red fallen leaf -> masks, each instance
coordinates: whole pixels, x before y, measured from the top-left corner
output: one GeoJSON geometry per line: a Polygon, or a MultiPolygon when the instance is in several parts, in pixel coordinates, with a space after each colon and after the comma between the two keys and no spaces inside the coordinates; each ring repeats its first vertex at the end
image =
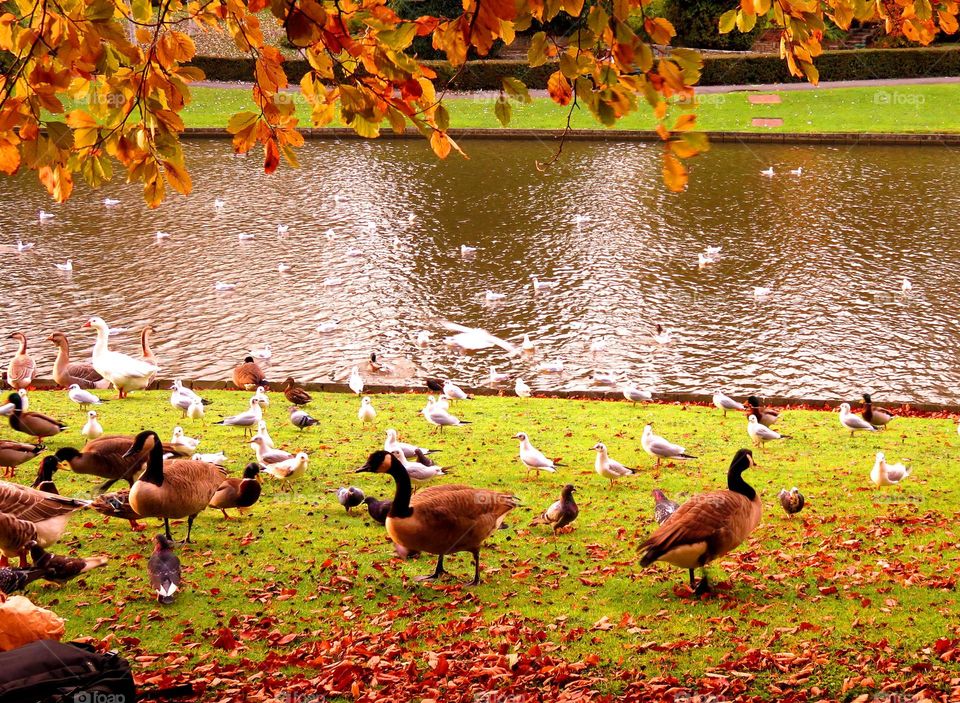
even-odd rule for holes
{"type": "Polygon", "coordinates": [[[837,593],[838,590],[836,586],[818,587],[819,592],[823,595],[831,595],[837,593]]]}
{"type": "Polygon", "coordinates": [[[599,656],[595,653],[591,653],[585,657],[584,660],[588,665],[595,666],[599,664],[600,660],[599,656]]]}
{"type": "Polygon", "coordinates": [[[240,644],[238,643],[231,630],[224,628],[220,628],[218,631],[218,638],[213,642],[213,646],[216,648],[232,652],[240,648],[240,644]]]}

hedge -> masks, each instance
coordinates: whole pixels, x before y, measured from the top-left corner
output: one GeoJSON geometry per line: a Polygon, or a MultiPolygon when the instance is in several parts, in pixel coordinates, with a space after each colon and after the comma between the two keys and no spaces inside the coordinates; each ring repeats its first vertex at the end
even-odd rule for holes
{"type": "MultiPolygon", "coordinates": [[[[822,81],[829,81],[960,76],[960,47],[942,47],[898,49],[872,49],[826,52],[815,61],[822,81]]],[[[700,86],[800,82],[789,75],[784,61],[774,55],[745,53],[734,56],[712,56],[705,58],[700,86]]],[[[519,77],[531,88],[545,88],[548,76],[558,68],[555,62],[532,68],[522,61],[500,60],[468,62],[453,84],[456,90],[482,90],[499,89],[502,77],[519,77]]],[[[191,64],[203,70],[209,80],[232,81],[250,81],[253,74],[253,61],[244,58],[195,57],[191,64]]],[[[284,64],[288,78],[297,84],[309,67],[305,61],[289,61],[284,64]]],[[[438,72],[439,80],[445,80],[456,73],[446,62],[424,62],[438,72]]]]}

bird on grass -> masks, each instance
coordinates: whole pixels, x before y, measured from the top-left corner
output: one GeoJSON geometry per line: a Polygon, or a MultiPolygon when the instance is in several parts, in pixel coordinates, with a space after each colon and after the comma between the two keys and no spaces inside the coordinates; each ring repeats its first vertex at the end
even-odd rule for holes
{"type": "Polygon", "coordinates": [[[252,462],[247,464],[241,477],[228,478],[223,481],[210,500],[209,507],[221,510],[225,519],[230,519],[226,511],[230,509],[236,509],[242,514],[254,505],[260,498],[262,489],[259,479],[260,466],[256,463],[252,462]]]}
{"type": "Polygon", "coordinates": [[[717,408],[722,410],[725,418],[728,410],[734,410],[741,411],[745,409],[745,406],[741,403],[734,400],[723,393],[722,391],[718,390],[713,394],[712,401],[717,408]]]}
{"type": "Polygon", "coordinates": [[[883,408],[878,408],[873,406],[870,393],[863,393],[864,407],[861,414],[862,418],[876,428],[885,428],[890,421],[896,417],[890,410],[883,408]]]}
{"type": "Polygon", "coordinates": [[[805,498],[796,486],[787,491],[786,489],[781,489],[778,494],[778,498],[781,505],[788,515],[793,515],[799,513],[803,508],[805,504],[805,498]]]}
{"type": "Polygon", "coordinates": [[[385,524],[388,515],[392,504],[392,500],[378,500],[372,497],[368,496],[364,498],[363,503],[366,504],[369,516],[375,521],[381,524],[385,524]]]}
{"type": "Polygon", "coordinates": [[[656,458],[656,467],[659,468],[662,459],[679,459],[684,460],[697,458],[693,455],[687,454],[685,448],[679,445],[672,443],[653,433],[652,426],[653,423],[648,423],[645,427],[641,439],[641,446],[647,454],[656,458]]]}
{"type": "Polygon", "coordinates": [[[597,474],[608,479],[610,488],[612,488],[616,479],[625,476],[633,475],[633,471],[616,461],[610,458],[606,446],[601,442],[599,442],[591,449],[596,451],[595,466],[595,470],[597,474]]]}
{"type": "Polygon", "coordinates": [[[88,413],[88,419],[79,433],[87,440],[94,440],[103,435],[104,431],[102,426],[98,420],[98,413],[92,409],[88,413]]]}
{"type": "Polygon", "coordinates": [[[305,473],[308,466],[309,457],[305,452],[300,452],[289,459],[280,462],[269,464],[263,467],[263,471],[281,480],[281,486],[282,490],[286,490],[291,482],[298,480],[305,473]]]}
{"type": "Polygon", "coordinates": [[[531,526],[540,525],[552,525],[554,534],[571,523],[578,517],[579,509],[573,497],[576,488],[571,484],[567,484],[562,489],[560,498],[552,504],[531,522],[531,526]]]}
{"type": "Polygon", "coordinates": [[[173,604],[175,594],[179,589],[181,582],[181,567],[180,560],[174,552],[174,542],[163,535],[158,535],[154,537],[155,548],[147,564],[150,585],[154,589],[159,603],[163,605],[173,604]]]}
{"type": "Polygon", "coordinates": [[[877,452],[874,466],[871,472],[871,481],[878,486],[889,486],[898,484],[910,475],[909,469],[901,463],[893,464],[887,464],[884,453],[882,452],[877,452]]]}
{"type": "Polygon", "coordinates": [[[35,444],[20,442],[12,440],[0,440],[0,465],[4,470],[2,476],[4,478],[10,478],[14,476],[16,467],[29,461],[39,455],[46,447],[41,443],[35,444]]]}
{"type": "Polygon", "coordinates": [[[314,418],[304,411],[293,405],[290,409],[289,421],[300,430],[319,424],[318,420],[314,418]]]}
{"type": "Polygon", "coordinates": [[[750,395],[747,400],[746,409],[750,415],[755,416],[762,425],[769,427],[776,423],[779,419],[780,413],[768,407],[762,407],[759,402],[756,396],[750,395]]]}
{"type": "Polygon", "coordinates": [[[743,479],[742,474],[755,465],[751,450],[741,448],[734,456],[727,473],[727,489],[695,495],[685,503],[639,547],[644,553],[640,563],[643,568],[658,560],[689,570],[690,587],[697,596],[709,592],[710,588],[705,569],[710,562],[722,557],[744,542],[760,522],[762,504],[756,491],[743,479]],[[702,577],[694,590],[696,568],[704,570],[702,577]]]}
{"type": "Polygon", "coordinates": [[[104,556],[81,558],[66,557],[49,553],[45,549],[35,542],[31,542],[28,546],[30,553],[31,560],[34,566],[42,571],[41,578],[61,585],[82,574],[104,566],[108,563],[108,558],[104,556]]]}
{"type": "Polygon", "coordinates": [[[655,500],[654,517],[658,524],[662,524],[668,520],[676,511],[680,506],[677,502],[668,499],[661,489],[657,488],[652,490],[652,494],[655,500]]]}
{"type": "Polygon", "coordinates": [[[353,486],[348,487],[342,487],[338,489],[337,494],[338,501],[345,509],[347,513],[350,513],[351,509],[365,503],[366,497],[361,489],[353,486]]]}
{"type": "Polygon", "coordinates": [[[297,406],[305,405],[310,403],[312,398],[306,390],[297,384],[293,377],[288,377],[284,383],[283,390],[284,395],[288,401],[297,406]]]}
{"type": "Polygon", "coordinates": [[[257,427],[263,416],[261,405],[258,399],[255,396],[250,398],[248,410],[240,414],[224,418],[214,424],[218,425],[243,427],[244,433],[245,438],[248,433],[253,433],[251,428],[257,427]]]}
{"type": "Polygon", "coordinates": [[[521,462],[525,467],[527,471],[526,475],[529,477],[530,471],[556,473],[557,463],[545,456],[542,452],[532,445],[526,433],[520,431],[512,438],[520,440],[519,451],[519,457],[521,462]]]}
{"type": "Polygon", "coordinates": [[[638,402],[646,402],[652,400],[652,393],[648,391],[642,390],[632,384],[627,384],[622,387],[622,392],[623,396],[626,400],[631,401],[634,405],[638,402]]]}
{"type": "Polygon", "coordinates": [[[756,416],[750,415],[748,418],[747,432],[753,441],[754,445],[758,447],[769,441],[784,439],[790,439],[790,435],[783,435],[770,428],[763,425],[759,422],[756,416]]]}
{"type": "Polygon", "coordinates": [[[375,422],[377,413],[370,398],[365,396],[362,400],[361,405],[358,411],[358,418],[361,422],[364,425],[375,422]]]}
{"type": "Polygon", "coordinates": [[[841,425],[845,428],[850,430],[851,437],[858,431],[866,431],[873,432],[877,431],[875,426],[866,420],[859,416],[852,413],[849,403],[843,403],[840,407],[840,413],[839,417],[841,425]]]}
{"type": "Polygon", "coordinates": [[[419,456],[420,454],[427,455],[441,451],[420,447],[399,441],[397,431],[391,428],[387,430],[384,445],[384,450],[391,453],[398,450],[402,452],[405,458],[410,459],[418,458],[422,462],[419,456]]]}
{"type": "Polygon", "coordinates": [[[23,590],[31,583],[43,577],[43,570],[33,567],[20,568],[10,567],[2,567],[0,570],[0,594],[6,595],[10,595],[23,590]]]}

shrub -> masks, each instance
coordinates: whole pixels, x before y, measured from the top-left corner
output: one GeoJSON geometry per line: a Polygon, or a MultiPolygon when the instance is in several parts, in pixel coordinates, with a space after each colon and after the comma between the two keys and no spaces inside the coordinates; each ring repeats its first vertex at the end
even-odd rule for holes
{"type": "Polygon", "coordinates": [[[673,25],[677,33],[676,41],[679,45],[698,48],[720,50],[748,50],[766,26],[765,20],[759,18],[752,32],[742,33],[736,30],[726,34],[720,34],[718,28],[720,16],[732,7],[731,3],[715,0],[667,0],[664,4],[664,15],[673,25]]]}

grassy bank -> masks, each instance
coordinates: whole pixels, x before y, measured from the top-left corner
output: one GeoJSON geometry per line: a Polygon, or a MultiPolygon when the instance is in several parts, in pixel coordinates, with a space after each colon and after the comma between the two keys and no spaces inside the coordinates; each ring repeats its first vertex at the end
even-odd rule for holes
{"type": "MultiPolygon", "coordinates": [[[[857,88],[840,88],[780,92],[781,104],[753,105],[748,102],[748,95],[757,94],[741,92],[704,94],[699,97],[698,128],[707,131],[755,132],[876,132],[911,133],[960,131],[960,113],[955,109],[960,100],[960,83],[953,84],[857,88]],[[782,127],[753,127],[750,121],[755,117],[784,119],[782,127]]],[[[193,91],[193,101],[183,113],[188,127],[224,127],[232,113],[251,108],[249,88],[195,87],[193,91]]],[[[534,129],[561,129],[566,121],[566,110],[546,98],[538,98],[530,105],[514,104],[511,128],[534,129]]],[[[494,98],[463,98],[450,99],[451,126],[462,128],[496,128],[500,126],[494,114],[494,98]]],[[[643,104],[640,109],[618,122],[616,129],[649,130],[655,126],[650,110],[643,104]]],[[[570,125],[578,129],[604,129],[588,112],[577,110],[570,125]]],[[[288,97],[296,102],[301,126],[311,126],[309,106],[299,93],[290,93],[288,97]]],[[[678,106],[673,110],[676,115],[681,112],[678,106]]]]}
{"type": "MultiPolygon", "coordinates": [[[[145,562],[158,521],[142,534],[93,513],[74,516],[59,552],[112,555],[109,566],[63,587],[32,586],[29,597],[68,619],[68,637],[94,637],[135,658],[140,679],[155,687],[184,682],[204,690],[201,700],[290,700],[289,691],[319,691],[333,700],[372,700],[387,690],[403,699],[471,700],[492,689],[534,697],[559,685],[618,696],[704,690],[725,696],[844,698],[932,685],[944,691],[960,671],[952,656],[958,639],[956,431],[948,420],[898,418],[887,432],[849,437],[832,412],[787,411],[780,425],[793,439],[754,452],[761,467],[745,475],[764,497],[765,516],[750,541],[711,570],[719,592],[701,603],[688,598],[684,572],[660,565],[641,571],[636,546],[653,529],[650,490],[657,485],[673,498],[722,487],[730,457],[748,443],[744,418],[700,407],[489,397],[458,404],[456,412],[474,424],[433,436],[418,413],[424,397],[416,395],[375,396],[377,430],[360,428],[353,395],[317,395],[310,409],[323,423],[302,434],[287,423],[283,396],[273,394],[267,420],[276,444],[311,453],[309,473],[296,492],[285,494],[266,476],[263,498],[250,515],[229,521],[209,510],[195,524],[194,543],[179,550],[188,580],[175,605],[160,609],[145,580],[145,562]],[[413,583],[412,577],[432,571],[432,558],[398,561],[381,528],[363,512],[347,515],[330,491],[350,483],[379,498],[393,495],[389,478],[351,473],[381,443],[386,427],[395,427],[406,440],[438,448],[457,482],[512,491],[524,501],[482,554],[482,585],[462,588],[471,571],[468,556],[447,559],[454,577],[436,586],[413,583]],[[545,528],[527,526],[568,481],[576,485],[581,514],[572,533],[553,537],[545,528]],[[644,423],[653,420],[659,434],[682,444],[699,459],[655,469],[639,444],[644,423]],[[526,431],[537,446],[566,465],[559,473],[525,482],[517,457],[517,431],[526,431]],[[900,488],[877,490],[867,479],[877,450],[911,462],[915,474],[900,488]],[[593,471],[591,446],[599,440],[637,473],[611,489],[593,471]],[[802,514],[788,519],[776,501],[776,491],[797,485],[809,502],[802,514]]],[[[209,424],[210,420],[245,409],[248,393],[209,392],[208,425],[180,419],[163,393],[144,393],[100,408],[106,431],[131,433],[150,427],[166,438],[177,423],[202,440],[202,451],[225,450],[235,476],[252,456],[239,431],[209,424]]],[[[59,392],[35,392],[31,407],[67,421],[71,428],[48,442],[48,447],[79,446],[84,414],[59,392]]],[[[62,494],[83,494],[96,480],[60,471],[56,482],[62,494]]],[[[35,462],[19,469],[17,481],[30,481],[35,462]]]]}

